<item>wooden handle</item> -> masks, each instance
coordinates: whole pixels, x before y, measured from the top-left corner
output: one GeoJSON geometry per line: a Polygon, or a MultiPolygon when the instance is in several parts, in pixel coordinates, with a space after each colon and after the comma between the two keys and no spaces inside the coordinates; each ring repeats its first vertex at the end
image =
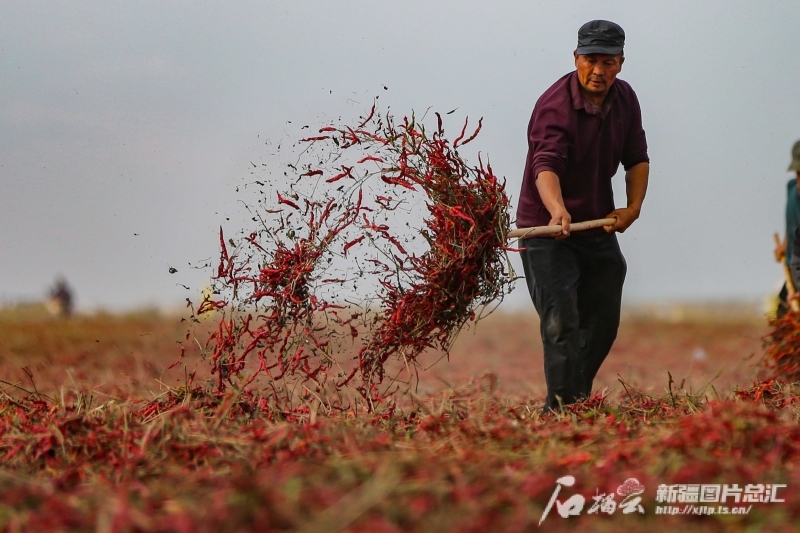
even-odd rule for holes
{"type": "MultiPolygon", "coordinates": [[[[521,228],[510,231],[507,236],[510,239],[519,239],[542,235],[556,235],[562,232],[562,225],[552,225],[550,226],[541,226],[529,228],[521,228]]],[[[617,221],[616,217],[587,221],[570,224],[570,232],[579,231],[612,225],[617,221]]]]}

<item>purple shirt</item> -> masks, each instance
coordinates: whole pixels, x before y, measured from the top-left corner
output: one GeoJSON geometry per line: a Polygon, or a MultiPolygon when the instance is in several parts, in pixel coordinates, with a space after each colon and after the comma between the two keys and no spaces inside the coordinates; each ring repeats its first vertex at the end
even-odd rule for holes
{"type": "MultiPolygon", "coordinates": [[[[543,171],[553,171],[559,178],[563,200],[573,222],[604,218],[615,209],[611,181],[621,162],[626,170],[640,163],[649,161],[645,133],[642,127],[640,106],[635,93],[628,83],[618,78],[612,85],[602,107],[593,106],[582,96],[576,72],[572,71],[560,79],[541,96],[535,105],[528,129],[529,147],[518,208],[516,225],[520,228],[547,225],[552,217],[542,201],[535,183],[537,175],[543,171]]],[[[600,228],[581,233],[585,234],[603,232],[600,228]]]]}

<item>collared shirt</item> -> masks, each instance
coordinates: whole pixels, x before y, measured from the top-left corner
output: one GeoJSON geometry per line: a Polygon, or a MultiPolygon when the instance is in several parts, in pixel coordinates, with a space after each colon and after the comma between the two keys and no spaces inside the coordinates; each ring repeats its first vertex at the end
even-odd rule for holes
{"type": "Polygon", "coordinates": [[[798,224],[800,220],[800,202],[798,198],[798,187],[796,179],[790,179],[787,184],[786,224],[787,248],[785,254],[785,260],[786,264],[790,264],[794,249],[800,250],[800,248],[795,248],[795,243],[800,237],[800,235],[797,235],[798,224]]]}
{"type": "Polygon", "coordinates": [[[547,225],[552,218],[542,201],[535,183],[537,175],[543,171],[553,171],[559,178],[563,200],[573,222],[604,218],[615,209],[611,181],[621,162],[626,170],[640,163],[649,161],[645,133],[642,127],[640,106],[635,93],[627,82],[616,79],[601,107],[594,106],[585,99],[580,89],[577,73],[573,71],[560,79],[541,96],[535,105],[528,129],[529,148],[518,207],[516,224],[519,228],[547,225]]]}

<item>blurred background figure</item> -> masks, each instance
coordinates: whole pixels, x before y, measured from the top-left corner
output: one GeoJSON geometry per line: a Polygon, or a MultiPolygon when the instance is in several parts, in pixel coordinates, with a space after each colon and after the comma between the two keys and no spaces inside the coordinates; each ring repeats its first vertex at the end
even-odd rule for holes
{"type": "MultiPolygon", "coordinates": [[[[797,179],[800,175],[800,139],[792,147],[792,160],[787,171],[794,172],[795,176],[787,182],[786,220],[784,239],[776,244],[775,253],[776,261],[790,265],[795,246],[794,241],[800,219],[800,200],[798,196],[798,186],[797,179]]],[[[788,289],[785,283],[779,294],[779,300],[777,312],[778,317],[784,316],[788,309],[787,299],[788,289]]]]}
{"type": "Polygon", "coordinates": [[[59,276],[50,290],[48,294],[48,298],[46,302],[46,308],[51,315],[61,318],[70,317],[73,311],[74,299],[73,292],[71,288],[63,277],[59,276]]]}

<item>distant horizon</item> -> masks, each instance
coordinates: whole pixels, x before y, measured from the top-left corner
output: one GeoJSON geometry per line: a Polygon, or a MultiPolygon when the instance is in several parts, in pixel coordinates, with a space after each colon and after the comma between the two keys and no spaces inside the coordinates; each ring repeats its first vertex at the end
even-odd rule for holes
{"type": "MultiPolygon", "coordinates": [[[[693,309],[704,309],[737,312],[748,309],[760,311],[765,305],[768,295],[762,298],[725,298],[700,300],[682,299],[642,300],[623,298],[622,306],[623,311],[648,309],[654,311],[685,307],[693,309]]],[[[128,306],[101,306],[92,307],[81,304],[77,295],[75,313],[89,315],[99,313],[122,314],[145,312],[155,312],[167,314],[183,315],[185,310],[186,317],[190,314],[185,301],[172,304],[148,304],[128,306]]],[[[44,306],[47,298],[45,293],[38,297],[34,296],[23,297],[16,299],[0,294],[0,310],[12,310],[16,308],[44,306]]],[[[524,313],[537,314],[532,305],[509,306],[504,303],[498,307],[496,312],[513,314],[524,313]]],[[[189,297],[195,306],[200,302],[197,294],[189,297]]]]}

